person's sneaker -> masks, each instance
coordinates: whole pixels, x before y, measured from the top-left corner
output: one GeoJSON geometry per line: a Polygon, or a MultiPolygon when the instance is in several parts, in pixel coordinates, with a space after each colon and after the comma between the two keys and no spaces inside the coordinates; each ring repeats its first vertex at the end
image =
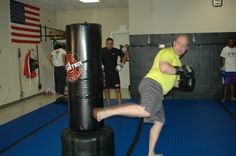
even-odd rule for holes
{"type": "Polygon", "coordinates": [[[236,100],[236,98],[232,97],[231,100],[231,101],[235,102],[236,100]]]}
{"type": "Polygon", "coordinates": [[[224,99],[224,98],[220,100],[222,102],[220,103],[225,103],[226,99],[224,99]]]}
{"type": "Polygon", "coordinates": [[[163,154],[155,154],[155,156],[163,156],[163,154]]]}

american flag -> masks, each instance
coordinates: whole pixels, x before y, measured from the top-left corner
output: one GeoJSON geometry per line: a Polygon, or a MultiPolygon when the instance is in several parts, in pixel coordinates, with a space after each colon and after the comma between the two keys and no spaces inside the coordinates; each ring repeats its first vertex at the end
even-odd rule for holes
{"type": "Polygon", "coordinates": [[[10,0],[10,7],[11,27],[11,41],[14,43],[36,44],[39,44],[40,42],[40,9],[37,7],[27,4],[19,2],[12,0],[10,0]]]}

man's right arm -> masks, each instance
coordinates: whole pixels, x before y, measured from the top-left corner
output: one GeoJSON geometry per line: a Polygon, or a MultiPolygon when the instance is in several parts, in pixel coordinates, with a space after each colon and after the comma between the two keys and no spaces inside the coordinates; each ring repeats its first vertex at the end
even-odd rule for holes
{"type": "Polygon", "coordinates": [[[169,62],[161,61],[160,60],[159,67],[159,68],[161,72],[166,74],[175,75],[176,73],[176,68],[168,63],[169,62]]]}
{"type": "Polygon", "coordinates": [[[221,59],[220,58],[221,63],[220,61],[221,67],[223,67],[225,66],[225,60],[226,54],[225,56],[226,52],[226,48],[223,48],[221,54],[220,53],[221,59]]]}
{"type": "Polygon", "coordinates": [[[102,65],[103,53],[103,48],[102,48],[99,53],[99,60],[102,65]]]}
{"type": "Polygon", "coordinates": [[[177,66],[173,66],[167,62],[162,61],[161,60],[159,64],[160,66],[160,71],[167,74],[174,75],[187,75],[191,73],[192,73],[192,68],[188,65],[177,66]]]}
{"type": "Polygon", "coordinates": [[[167,74],[174,75],[176,74],[176,70],[174,66],[171,65],[173,61],[173,54],[167,51],[160,51],[158,55],[159,57],[159,68],[161,72],[167,74]]]}
{"type": "Polygon", "coordinates": [[[221,67],[225,67],[225,58],[221,57],[221,67]]]}
{"type": "Polygon", "coordinates": [[[53,66],[52,59],[52,54],[50,52],[48,55],[48,59],[51,65],[53,66]]]}
{"type": "Polygon", "coordinates": [[[102,68],[102,71],[104,71],[103,58],[103,49],[102,47],[99,53],[99,61],[102,68]]]}

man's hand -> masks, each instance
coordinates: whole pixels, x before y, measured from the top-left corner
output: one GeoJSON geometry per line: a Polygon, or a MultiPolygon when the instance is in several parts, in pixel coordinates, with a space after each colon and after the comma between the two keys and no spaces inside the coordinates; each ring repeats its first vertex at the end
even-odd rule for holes
{"type": "Polygon", "coordinates": [[[181,76],[181,77],[179,81],[179,89],[183,91],[193,91],[193,90],[195,86],[195,80],[194,75],[190,75],[186,76],[188,75],[185,75],[181,76]]]}
{"type": "Polygon", "coordinates": [[[194,88],[195,84],[195,80],[194,73],[191,67],[187,65],[184,65],[180,67],[175,67],[176,69],[176,74],[180,75],[179,85],[179,89],[183,91],[192,91],[194,88]]]}
{"type": "Polygon", "coordinates": [[[220,73],[222,77],[225,77],[226,76],[226,72],[225,67],[221,67],[220,69],[220,73]]]}
{"type": "Polygon", "coordinates": [[[50,54],[48,54],[48,58],[49,62],[51,65],[52,66],[53,66],[52,59],[52,55],[50,54]]]}
{"type": "Polygon", "coordinates": [[[116,70],[119,72],[123,69],[124,65],[125,64],[121,63],[116,66],[116,70]]]}
{"type": "Polygon", "coordinates": [[[175,81],[174,87],[177,88],[179,88],[179,81],[175,81]]]}

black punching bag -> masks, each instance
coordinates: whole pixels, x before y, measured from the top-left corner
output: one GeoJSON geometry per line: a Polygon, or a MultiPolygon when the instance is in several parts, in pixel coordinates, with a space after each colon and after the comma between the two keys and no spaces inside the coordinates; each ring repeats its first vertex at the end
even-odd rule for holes
{"type": "Polygon", "coordinates": [[[103,77],[102,70],[99,58],[101,47],[101,26],[97,24],[82,23],[84,24],[74,24],[66,26],[66,38],[67,54],[66,58],[67,62],[66,66],[67,72],[68,97],[70,128],[65,128],[61,135],[62,145],[62,156],[114,156],[114,136],[111,128],[103,127],[103,122],[97,122],[92,116],[92,110],[96,107],[103,107],[103,77]]]}
{"type": "Polygon", "coordinates": [[[101,123],[96,122],[96,121],[92,116],[92,109],[95,107],[102,107],[103,103],[103,78],[101,65],[99,59],[99,55],[101,47],[101,26],[98,24],[88,24],[74,24],[66,26],[66,33],[67,57],[67,69],[68,91],[69,112],[70,118],[70,128],[76,130],[89,130],[96,129],[101,127],[101,123]]]}

